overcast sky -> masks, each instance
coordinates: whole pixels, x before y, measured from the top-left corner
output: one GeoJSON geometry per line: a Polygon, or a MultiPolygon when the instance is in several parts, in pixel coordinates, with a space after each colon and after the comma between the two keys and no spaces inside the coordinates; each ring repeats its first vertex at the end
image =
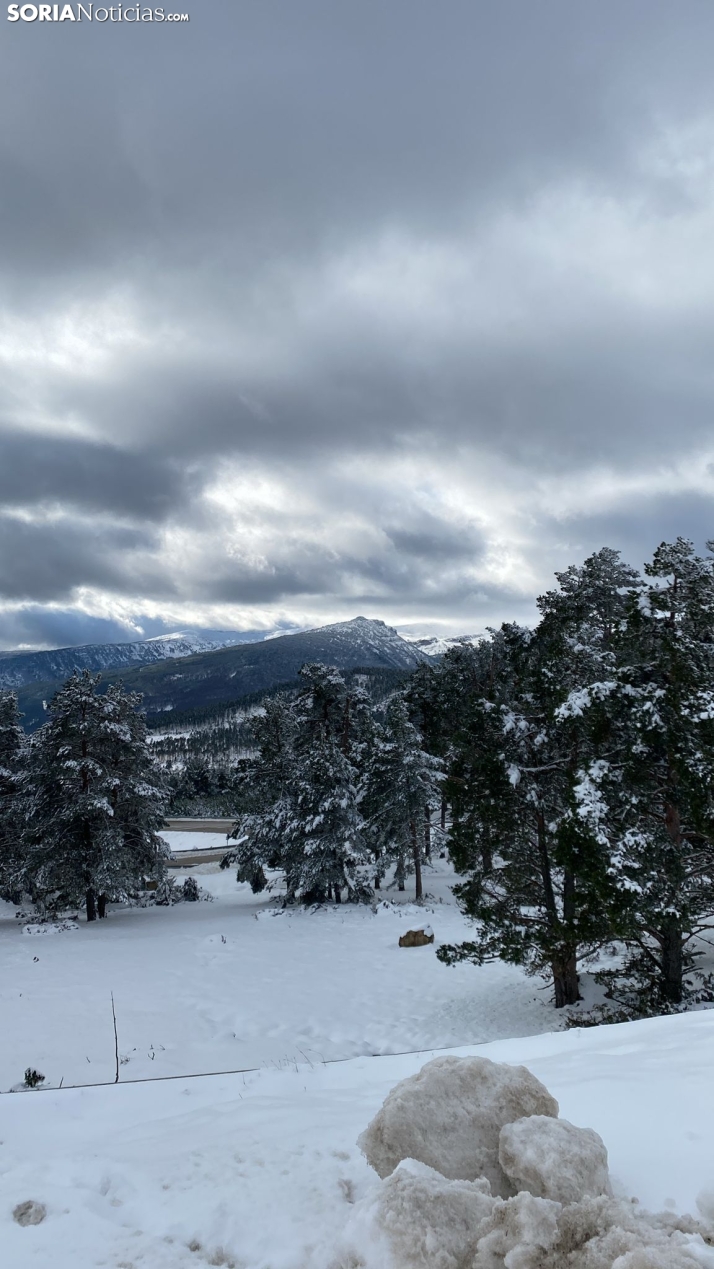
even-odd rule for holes
{"type": "Polygon", "coordinates": [[[609,544],[640,565],[661,540],[682,533],[701,547],[714,533],[714,11],[711,0],[442,0],[176,0],[166,8],[190,12],[188,25],[4,23],[0,54],[0,647],[88,642],[197,625],[249,629],[315,625],[364,613],[413,632],[469,632],[504,619],[528,620],[554,572],[609,544]]]}

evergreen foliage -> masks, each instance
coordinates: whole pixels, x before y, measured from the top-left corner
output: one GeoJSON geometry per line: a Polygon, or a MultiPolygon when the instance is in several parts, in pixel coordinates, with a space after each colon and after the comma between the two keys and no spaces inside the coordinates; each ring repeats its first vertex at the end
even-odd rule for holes
{"type": "Polygon", "coordinates": [[[661,544],[645,571],[650,580],[620,631],[613,685],[604,700],[610,732],[615,741],[584,776],[583,813],[608,847],[611,873],[626,903],[628,956],[623,970],[602,975],[615,999],[635,1013],[676,1008],[698,987],[692,972],[702,951],[696,940],[709,929],[714,907],[714,560],[697,558],[691,544],[679,538],[674,544],[661,544]]]}
{"type": "Polygon", "coordinates": [[[65,682],[48,707],[48,720],[33,738],[29,751],[23,870],[25,885],[35,900],[52,909],[85,902],[88,921],[105,915],[106,900],[118,900],[141,885],[143,877],[163,877],[166,848],[158,833],[162,826],[165,795],[147,745],[144,720],[137,711],[141,697],[125,693],[119,684],[110,685],[104,695],[97,694],[98,677],[85,670],[65,682]]]}
{"type": "Polygon", "coordinates": [[[266,869],[281,869],[286,882],[286,902],[361,901],[372,895],[373,854],[366,839],[361,808],[363,771],[371,743],[373,727],[372,704],[362,676],[351,676],[349,681],[335,668],[311,663],[301,669],[301,688],[296,697],[279,696],[266,701],[265,713],[250,722],[255,751],[238,764],[239,813],[233,835],[238,844],[225,861],[236,860],[239,880],[248,881],[256,892],[267,887],[266,869]]]}
{"type": "Polygon", "coordinates": [[[376,858],[376,876],[382,878],[389,864],[395,864],[395,877],[402,890],[407,872],[415,872],[417,901],[423,897],[422,864],[431,852],[431,814],[438,804],[438,783],[441,764],[439,759],[425,752],[417,727],[410,721],[407,703],[403,696],[397,695],[388,703],[383,722],[376,724],[365,772],[363,809],[366,819],[366,831],[376,858]]]}
{"type": "Polygon", "coordinates": [[[15,694],[8,691],[0,691],[0,897],[19,900],[18,877],[22,855],[22,785],[26,743],[15,694]]]}
{"type": "Polygon", "coordinates": [[[632,1014],[676,1008],[698,987],[691,974],[699,950],[696,943],[714,912],[714,561],[697,558],[691,544],[681,540],[660,546],[643,580],[607,548],[557,577],[558,588],[540,598],[541,621],[534,632],[507,625],[474,648],[456,647],[435,670],[419,672],[411,693],[413,709],[425,719],[430,746],[448,760],[445,787],[452,809],[449,852],[465,880],[455,889],[465,911],[477,920],[478,939],[438,951],[444,961],[498,957],[552,977],[557,1006],[578,1000],[578,962],[614,938],[627,949],[622,965],[601,975],[610,995],[632,1014]]]}

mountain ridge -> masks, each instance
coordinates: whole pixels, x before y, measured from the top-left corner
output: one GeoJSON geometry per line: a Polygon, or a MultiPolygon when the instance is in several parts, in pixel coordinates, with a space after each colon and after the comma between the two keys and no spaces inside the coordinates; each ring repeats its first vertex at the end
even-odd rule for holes
{"type": "MultiPolygon", "coordinates": [[[[199,709],[219,703],[231,704],[247,696],[269,691],[279,684],[295,683],[302,665],[308,662],[323,662],[342,670],[370,667],[410,671],[429,660],[427,655],[380,620],[358,617],[348,621],[251,643],[246,642],[181,657],[153,661],[133,668],[119,667],[112,670],[106,682],[120,677],[126,688],[142,693],[146,714],[153,717],[175,711],[199,709]]],[[[25,726],[32,729],[42,722],[47,702],[58,688],[58,681],[29,683],[18,690],[18,701],[25,718],[25,726]]]]}
{"type": "Polygon", "coordinates": [[[118,670],[124,667],[133,668],[138,665],[192,655],[259,639],[255,632],[184,630],[143,640],[98,644],[88,644],[55,649],[0,651],[0,688],[18,689],[33,683],[63,681],[77,669],[100,671],[118,670]]]}

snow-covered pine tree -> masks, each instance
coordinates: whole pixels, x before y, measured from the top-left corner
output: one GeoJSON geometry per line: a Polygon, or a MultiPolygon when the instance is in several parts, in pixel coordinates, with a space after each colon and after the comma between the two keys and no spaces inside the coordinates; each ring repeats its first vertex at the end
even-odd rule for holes
{"type": "Polygon", "coordinates": [[[590,778],[604,754],[620,747],[619,734],[610,731],[602,704],[613,691],[616,665],[613,639],[636,600],[638,580],[614,552],[602,551],[581,567],[559,575],[560,591],[547,594],[540,602],[543,620],[535,632],[508,625],[470,657],[469,706],[458,711],[449,781],[454,814],[450,850],[458,871],[470,876],[456,891],[466,912],[480,920],[480,941],[440,949],[439,956],[448,963],[467,958],[480,963],[494,956],[553,976],[556,1007],[579,1000],[578,957],[594,951],[619,928],[623,904],[610,869],[609,838],[591,817],[590,778]]]}
{"type": "Polygon", "coordinates": [[[364,838],[362,819],[358,803],[358,773],[339,740],[326,724],[311,730],[309,745],[301,748],[294,768],[289,811],[284,827],[282,857],[286,880],[288,902],[320,903],[332,898],[339,903],[345,890],[348,901],[368,900],[373,895],[370,878],[372,858],[364,838]]]}
{"type": "Polygon", "coordinates": [[[389,863],[395,864],[395,879],[403,890],[406,872],[414,872],[416,900],[423,897],[422,868],[427,848],[426,829],[432,811],[440,803],[439,786],[441,762],[423,749],[419,732],[410,720],[408,706],[403,696],[396,695],[388,702],[383,722],[376,726],[365,776],[362,809],[366,819],[365,829],[377,861],[377,875],[382,876],[389,863]]]}
{"type": "Polygon", "coordinates": [[[306,903],[331,899],[341,902],[343,889],[351,902],[372,896],[369,874],[371,855],[364,837],[360,807],[360,773],[369,744],[372,722],[370,703],[362,682],[356,681],[348,686],[338,669],[320,664],[307,664],[299,671],[303,686],[294,706],[295,731],[293,745],[294,761],[290,791],[289,817],[284,836],[284,864],[289,901],[298,898],[306,903]]]}
{"type": "Polygon", "coordinates": [[[107,899],[118,899],[139,886],[143,877],[162,878],[168,851],[158,832],[163,823],[165,794],[147,743],[145,723],[138,711],[140,696],[125,693],[119,684],[111,685],[103,696],[96,692],[100,676],[86,672],[74,674],[57,692],[48,709],[48,720],[33,737],[29,752],[25,868],[26,885],[37,901],[54,908],[85,902],[88,921],[104,916],[107,899]]]}
{"type": "Polygon", "coordinates": [[[0,690],[0,896],[15,900],[20,898],[19,880],[22,857],[22,815],[21,792],[26,745],[15,693],[0,690]]]}
{"type": "Polygon", "coordinates": [[[238,813],[231,835],[237,844],[224,858],[223,864],[237,863],[237,881],[249,883],[256,894],[268,886],[265,868],[278,869],[285,867],[283,860],[285,827],[290,810],[293,793],[295,761],[294,755],[295,721],[293,703],[282,693],[266,700],[263,713],[255,715],[249,722],[249,737],[254,752],[239,761],[236,776],[236,794],[238,813]]]}
{"type": "Polygon", "coordinates": [[[224,861],[238,863],[238,880],[249,882],[255,892],[265,888],[267,867],[284,871],[288,902],[336,900],[365,898],[371,892],[367,877],[370,854],[363,837],[359,800],[360,767],[368,744],[371,721],[370,701],[361,682],[348,685],[336,669],[318,664],[301,669],[302,688],[296,699],[280,695],[266,701],[264,711],[249,724],[255,751],[239,763],[237,782],[239,811],[232,835],[237,844],[224,861]]]}
{"type": "Polygon", "coordinates": [[[611,735],[619,735],[619,746],[611,746],[590,774],[582,810],[609,842],[612,872],[627,910],[626,942],[630,953],[623,968],[606,974],[612,995],[631,1013],[650,1013],[677,1006],[697,986],[690,976],[698,955],[697,938],[709,930],[714,908],[714,560],[698,558],[691,543],[680,538],[673,544],[662,543],[645,571],[652,580],[621,631],[616,680],[604,701],[611,735]]]}
{"type": "Polygon", "coordinates": [[[300,669],[301,690],[295,703],[294,710],[297,726],[295,742],[297,753],[309,750],[314,735],[331,735],[343,753],[355,765],[360,765],[365,747],[369,743],[372,721],[371,701],[362,681],[357,677],[348,685],[340,671],[331,666],[315,663],[305,665],[300,669]]]}

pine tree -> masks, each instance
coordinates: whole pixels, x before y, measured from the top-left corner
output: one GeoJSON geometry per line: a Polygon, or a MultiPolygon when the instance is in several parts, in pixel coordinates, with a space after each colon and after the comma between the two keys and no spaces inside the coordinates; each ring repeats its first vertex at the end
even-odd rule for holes
{"type": "Polygon", "coordinates": [[[376,857],[378,875],[383,875],[387,865],[394,862],[398,886],[403,889],[406,872],[414,871],[416,900],[423,898],[422,867],[427,851],[427,827],[433,809],[438,804],[439,760],[423,750],[419,732],[410,720],[407,702],[403,696],[395,696],[388,703],[383,723],[376,726],[364,783],[363,809],[369,840],[376,857]]]}
{"type": "Polygon", "coordinates": [[[138,712],[141,697],[125,693],[120,685],[111,685],[103,696],[96,691],[101,676],[78,672],[61,687],[49,705],[48,720],[33,738],[29,752],[25,876],[34,899],[53,908],[85,903],[88,921],[104,916],[107,899],[119,899],[140,885],[143,877],[163,877],[167,850],[158,833],[163,823],[165,794],[146,740],[145,722],[138,712]]]}
{"type": "Polygon", "coordinates": [[[263,714],[256,714],[250,721],[248,732],[254,753],[238,762],[236,777],[237,818],[231,835],[238,845],[224,856],[223,864],[237,863],[237,881],[249,883],[254,893],[262,892],[269,885],[265,869],[279,869],[284,867],[283,857],[285,828],[290,809],[295,768],[294,743],[296,726],[293,705],[285,695],[279,694],[266,700],[263,714]]]}
{"type": "Polygon", "coordinates": [[[21,794],[26,746],[25,738],[21,725],[16,696],[10,691],[0,691],[0,894],[16,901],[20,898],[19,881],[22,857],[22,811],[21,794]]]}
{"type": "Polygon", "coordinates": [[[692,983],[697,937],[707,930],[714,910],[714,560],[696,557],[692,544],[680,538],[673,544],[662,543],[645,571],[651,580],[638,605],[632,607],[620,638],[616,687],[606,697],[611,731],[620,735],[619,751],[604,755],[594,774],[589,792],[590,815],[609,842],[611,870],[627,908],[626,943],[630,952],[623,968],[605,974],[612,994],[632,1012],[650,1012],[679,1007],[692,983]]]}
{"type": "Polygon", "coordinates": [[[371,717],[368,695],[359,680],[349,686],[335,668],[314,664],[301,669],[302,689],[294,700],[282,695],[265,701],[265,712],[250,723],[255,752],[239,764],[238,782],[239,812],[232,836],[237,843],[224,862],[236,861],[239,881],[248,881],[256,893],[267,886],[266,868],[280,869],[286,878],[287,902],[321,902],[327,899],[359,900],[371,893],[365,873],[371,856],[363,837],[358,805],[360,768],[368,742],[371,717]]]}
{"type": "Polygon", "coordinates": [[[323,902],[333,897],[339,903],[345,889],[349,901],[369,900],[372,892],[370,882],[371,856],[364,838],[361,814],[358,805],[358,773],[335,736],[326,725],[311,733],[309,746],[302,750],[295,767],[289,812],[284,826],[283,863],[286,878],[288,903],[297,899],[307,903],[323,902]]]}
{"type": "Polygon", "coordinates": [[[458,870],[469,878],[455,889],[465,911],[480,921],[480,941],[440,949],[439,956],[448,963],[467,958],[480,963],[494,956],[552,976],[557,1007],[579,1000],[578,958],[594,951],[622,925],[624,904],[611,873],[608,838],[592,815],[592,777],[604,753],[620,744],[620,737],[610,733],[601,705],[614,690],[615,654],[612,642],[633,602],[638,580],[614,552],[602,551],[578,568],[559,575],[560,589],[539,600],[544,619],[534,633],[509,625],[469,657],[468,707],[458,711],[448,783],[454,812],[449,850],[458,870]]]}

